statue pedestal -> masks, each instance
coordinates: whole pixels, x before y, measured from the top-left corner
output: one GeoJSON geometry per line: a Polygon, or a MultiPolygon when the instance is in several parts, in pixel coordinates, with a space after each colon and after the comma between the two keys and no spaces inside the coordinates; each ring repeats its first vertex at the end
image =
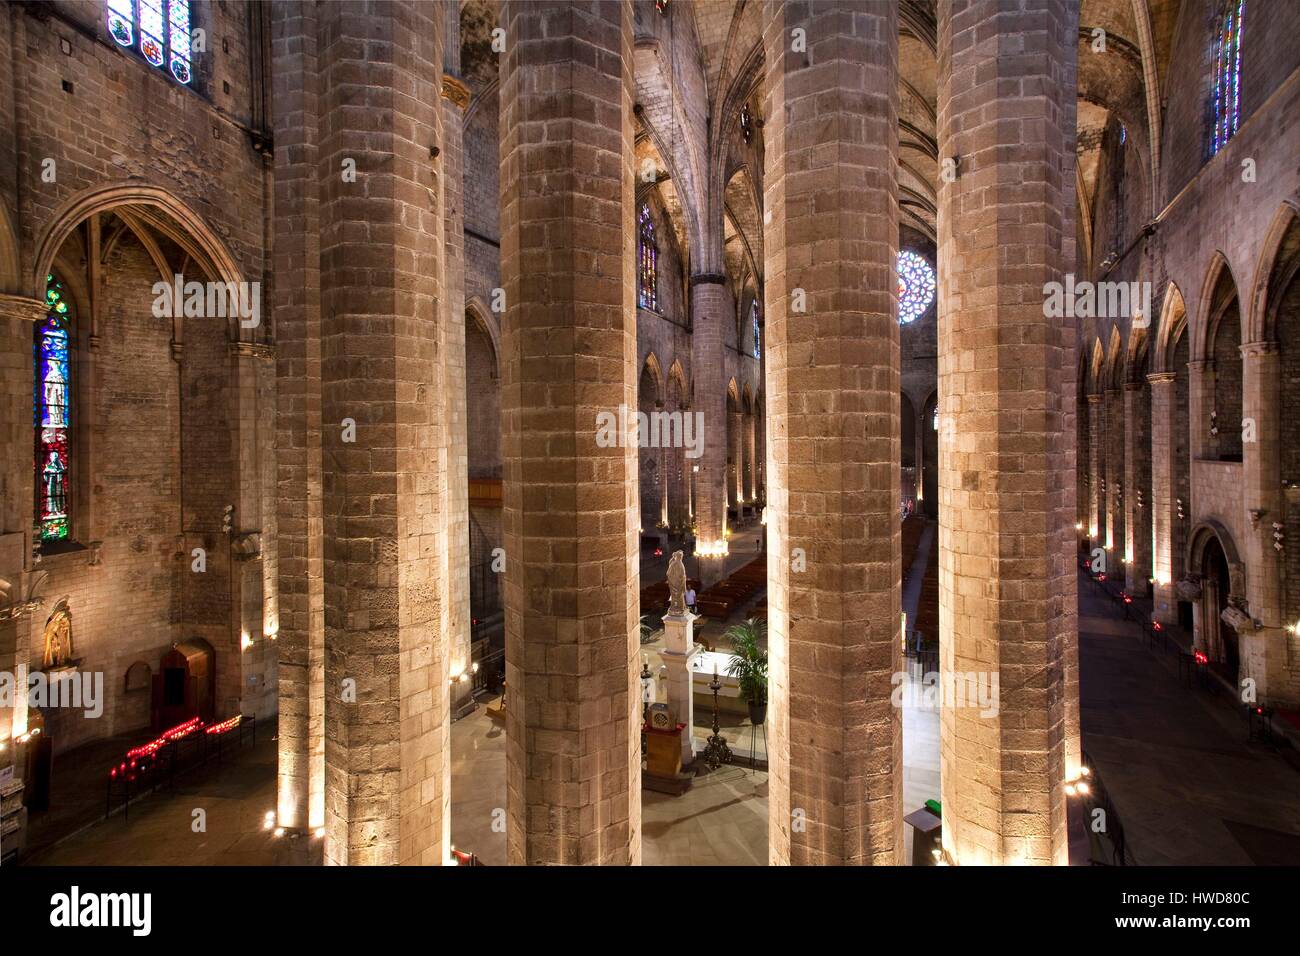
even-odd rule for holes
{"type": "Polygon", "coordinates": [[[692,660],[698,650],[693,641],[693,623],[696,617],[688,611],[681,614],[670,613],[662,619],[665,627],[665,649],[660,653],[667,670],[667,701],[672,708],[677,721],[685,726],[681,736],[682,766],[690,766],[694,759],[693,726],[692,660]]]}

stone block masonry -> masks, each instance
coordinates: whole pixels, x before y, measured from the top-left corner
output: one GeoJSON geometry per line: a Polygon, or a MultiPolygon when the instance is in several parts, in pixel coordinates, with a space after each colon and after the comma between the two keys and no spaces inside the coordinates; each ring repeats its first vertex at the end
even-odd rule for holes
{"type": "Polygon", "coordinates": [[[768,481],[770,700],[769,860],[774,864],[893,864],[902,863],[902,712],[891,703],[892,676],[900,670],[900,343],[895,299],[898,232],[897,175],[897,18],[892,4],[840,6],[800,2],[768,2],[764,40],[767,62],[765,228],[767,347],[769,410],[768,481]],[[791,30],[805,30],[808,53],[791,51],[791,30]],[[796,547],[804,553],[798,568],[790,558],[796,547]]]}
{"type": "Polygon", "coordinates": [[[500,61],[502,281],[506,297],[501,356],[504,493],[507,757],[507,857],[511,864],[635,864],[641,862],[640,712],[638,638],[638,447],[597,446],[596,414],[636,406],[637,355],[635,286],[631,2],[594,3],[522,2],[505,4],[502,15],[508,46],[500,61]]]}
{"type": "Polygon", "coordinates": [[[1066,652],[1077,598],[1073,554],[1061,554],[1059,528],[1074,521],[1073,456],[1074,428],[1059,381],[1074,376],[1075,327],[1044,316],[1042,288],[1062,278],[1068,201],[1060,183],[1074,177],[1063,120],[1065,99],[1076,96],[1071,80],[1077,37],[1064,1],[1028,0],[1014,7],[989,0],[939,7],[938,141],[941,158],[960,157],[956,175],[939,183],[939,388],[941,419],[940,470],[940,605],[941,669],[946,672],[999,674],[1001,701],[996,717],[969,707],[944,707],[941,720],[944,851],[955,863],[1063,863],[1067,860],[1065,781],[1067,762],[1066,652]]]}

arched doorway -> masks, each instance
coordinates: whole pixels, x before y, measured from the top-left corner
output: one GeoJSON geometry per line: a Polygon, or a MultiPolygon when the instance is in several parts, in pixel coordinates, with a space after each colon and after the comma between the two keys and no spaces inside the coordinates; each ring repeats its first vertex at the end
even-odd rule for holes
{"type": "Polygon", "coordinates": [[[1226,556],[1217,537],[1211,537],[1203,550],[1201,567],[1202,583],[1201,612],[1203,641],[1207,653],[1211,661],[1222,665],[1232,683],[1236,684],[1240,658],[1236,632],[1223,621],[1222,614],[1228,607],[1231,590],[1230,573],[1226,556]]]}

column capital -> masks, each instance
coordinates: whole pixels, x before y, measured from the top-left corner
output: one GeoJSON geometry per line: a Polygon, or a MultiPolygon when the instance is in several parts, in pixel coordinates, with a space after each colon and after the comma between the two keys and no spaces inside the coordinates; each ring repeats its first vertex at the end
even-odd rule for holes
{"type": "Polygon", "coordinates": [[[1214,371],[1215,364],[1213,359],[1200,359],[1187,362],[1190,371],[1199,372],[1206,371],[1210,372],[1214,371]]]}
{"type": "Polygon", "coordinates": [[[1279,344],[1275,341],[1256,341],[1239,346],[1240,353],[1244,358],[1249,357],[1274,356],[1280,354],[1280,349],[1279,344]]]}
{"type": "Polygon", "coordinates": [[[23,296],[0,294],[0,317],[9,318],[14,318],[35,323],[41,321],[47,313],[48,309],[44,301],[23,296]]]}
{"type": "Polygon", "coordinates": [[[1140,392],[1145,387],[1146,383],[1142,381],[1126,381],[1123,385],[1123,390],[1127,392],[1140,392]]]}
{"type": "Polygon", "coordinates": [[[1104,394],[1097,392],[1099,393],[1088,393],[1086,397],[1089,404],[1101,404],[1104,399],[1104,394]]]}
{"type": "Polygon", "coordinates": [[[442,97],[448,100],[461,109],[462,113],[467,110],[471,100],[471,91],[461,80],[448,74],[443,74],[441,92],[442,97]]]}
{"type": "Polygon", "coordinates": [[[727,278],[725,274],[719,273],[701,273],[690,277],[689,283],[691,287],[710,284],[721,285],[727,285],[727,278]]]}
{"type": "Polygon", "coordinates": [[[1177,376],[1175,372],[1169,371],[1163,371],[1150,373],[1145,377],[1151,385],[1172,383],[1176,380],[1177,376]]]}

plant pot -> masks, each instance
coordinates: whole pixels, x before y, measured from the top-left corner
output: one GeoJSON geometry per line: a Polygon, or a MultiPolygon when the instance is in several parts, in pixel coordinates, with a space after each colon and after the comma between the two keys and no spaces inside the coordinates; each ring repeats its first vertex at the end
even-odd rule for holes
{"type": "Polygon", "coordinates": [[[756,702],[751,700],[747,702],[750,721],[755,727],[764,725],[768,706],[767,701],[756,702]]]}

